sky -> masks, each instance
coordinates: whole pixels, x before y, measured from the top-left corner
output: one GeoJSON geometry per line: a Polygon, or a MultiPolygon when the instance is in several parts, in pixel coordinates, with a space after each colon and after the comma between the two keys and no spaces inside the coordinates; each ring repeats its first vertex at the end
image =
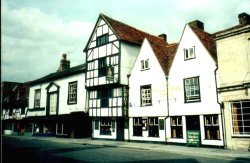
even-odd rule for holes
{"type": "Polygon", "coordinates": [[[85,54],[83,50],[91,34],[100,13],[102,13],[116,20],[120,21],[136,28],[154,35],[158,35],[163,33],[167,34],[168,43],[179,42],[184,28],[185,24],[194,20],[199,20],[204,23],[205,31],[209,33],[213,33],[233,26],[238,24],[238,14],[245,12],[250,14],[250,0],[159,0],[155,1],[149,0],[75,0],[49,0],[45,1],[29,0],[16,1],[10,0],[1,0],[1,81],[26,82],[34,80],[57,71],[63,53],[67,53],[67,60],[69,58],[71,67],[76,66],[85,62],[85,54]]]}

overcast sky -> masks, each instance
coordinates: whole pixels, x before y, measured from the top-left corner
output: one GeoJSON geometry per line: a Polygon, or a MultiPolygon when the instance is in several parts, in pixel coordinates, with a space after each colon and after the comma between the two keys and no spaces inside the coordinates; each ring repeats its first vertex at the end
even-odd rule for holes
{"type": "Polygon", "coordinates": [[[71,61],[71,66],[75,66],[85,62],[85,56],[83,50],[88,40],[100,13],[101,13],[144,31],[155,35],[166,33],[168,38],[168,42],[179,42],[184,26],[188,22],[198,19],[204,22],[205,31],[212,33],[238,24],[238,14],[244,12],[250,13],[250,0],[153,0],[93,0],[49,0],[45,1],[27,0],[1,0],[1,81],[7,81],[24,82],[34,80],[56,71],[58,69],[61,56],[64,52],[68,54],[67,58],[71,61]]]}

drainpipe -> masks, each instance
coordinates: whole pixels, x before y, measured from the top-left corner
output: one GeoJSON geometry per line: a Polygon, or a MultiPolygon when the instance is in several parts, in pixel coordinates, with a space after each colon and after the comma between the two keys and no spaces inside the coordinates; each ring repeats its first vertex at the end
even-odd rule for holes
{"type": "Polygon", "coordinates": [[[225,123],[224,111],[224,107],[221,106],[223,106],[222,103],[219,102],[218,91],[217,80],[217,76],[216,76],[218,69],[218,65],[216,65],[216,69],[214,71],[215,78],[216,90],[217,102],[220,106],[220,111],[222,123],[222,130],[223,144],[224,148],[228,147],[227,146],[226,141],[226,135],[224,127],[225,123]]]}
{"type": "Polygon", "coordinates": [[[127,89],[128,93],[128,98],[127,96],[128,104],[127,102],[128,106],[128,111],[127,112],[128,116],[127,114],[128,118],[128,141],[130,141],[130,125],[129,121],[130,123],[129,111],[130,105],[129,98],[130,100],[129,95],[130,97],[129,92],[130,88],[129,83],[129,78],[131,74],[129,74],[127,75],[128,83],[128,91],[127,89]]]}
{"type": "Polygon", "coordinates": [[[167,138],[166,140],[167,133],[166,135],[167,130],[167,126],[166,125],[167,125],[166,120],[169,116],[169,96],[168,91],[169,93],[168,86],[168,76],[166,76],[166,81],[167,95],[167,109],[168,113],[167,111],[167,117],[165,118],[165,140],[167,144],[167,138]]]}

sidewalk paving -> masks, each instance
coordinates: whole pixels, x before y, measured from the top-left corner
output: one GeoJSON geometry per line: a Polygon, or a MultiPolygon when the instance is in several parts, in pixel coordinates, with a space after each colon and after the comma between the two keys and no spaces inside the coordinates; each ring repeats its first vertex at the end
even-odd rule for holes
{"type": "Polygon", "coordinates": [[[191,147],[175,145],[157,144],[153,143],[137,142],[126,142],[110,140],[97,140],[89,138],[82,138],[78,139],[70,138],[45,137],[33,136],[27,137],[29,136],[10,136],[12,137],[16,137],[24,139],[42,140],[49,141],[64,143],[70,143],[88,145],[94,145],[112,147],[129,148],[133,149],[148,150],[155,151],[172,153],[185,155],[194,156],[210,157],[215,158],[229,159],[242,160],[246,160],[250,162],[250,152],[246,150],[232,150],[215,148],[195,147],[191,147]]]}

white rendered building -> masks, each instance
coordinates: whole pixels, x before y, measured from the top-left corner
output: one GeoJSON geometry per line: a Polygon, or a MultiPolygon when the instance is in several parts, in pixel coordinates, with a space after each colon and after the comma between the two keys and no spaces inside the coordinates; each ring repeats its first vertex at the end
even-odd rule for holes
{"type": "Polygon", "coordinates": [[[165,131],[166,127],[166,120],[169,114],[168,108],[167,87],[167,81],[168,71],[177,48],[177,44],[160,45],[156,43],[148,41],[147,37],[143,43],[137,58],[130,75],[129,80],[129,133],[128,140],[147,141],[151,141],[166,142],[166,133],[165,131]]]}
{"type": "Polygon", "coordinates": [[[223,146],[224,144],[223,139],[221,111],[217,96],[216,78],[217,62],[216,49],[213,35],[209,34],[204,31],[203,23],[197,20],[187,24],[184,28],[178,48],[169,73],[169,125],[166,129],[168,142],[177,143],[187,143],[187,136],[188,132],[194,131],[199,134],[198,143],[204,145],[208,145],[223,146]]]}

